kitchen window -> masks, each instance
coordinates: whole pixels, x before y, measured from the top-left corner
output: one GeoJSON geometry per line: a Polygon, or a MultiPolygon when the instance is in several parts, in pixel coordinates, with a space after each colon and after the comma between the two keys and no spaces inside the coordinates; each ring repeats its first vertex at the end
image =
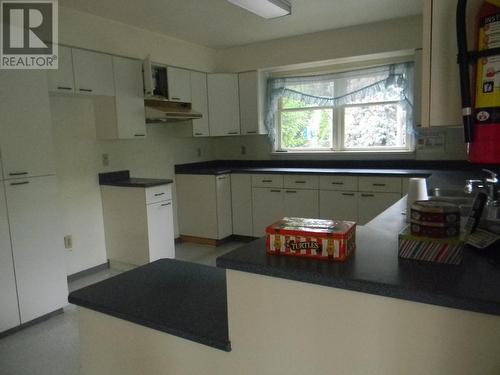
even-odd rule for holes
{"type": "Polygon", "coordinates": [[[272,78],[268,80],[268,108],[266,120],[275,151],[288,152],[317,152],[372,151],[383,152],[412,150],[411,136],[413,127],[412,110],[413,63],[404,63],[333,74],[299,77],[272,78]]]}

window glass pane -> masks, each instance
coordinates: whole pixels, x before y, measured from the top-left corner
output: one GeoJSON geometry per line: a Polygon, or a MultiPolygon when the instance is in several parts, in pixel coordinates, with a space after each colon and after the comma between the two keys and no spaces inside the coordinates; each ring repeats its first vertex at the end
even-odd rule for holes
{"type": "MultiPolygon", "coordinates": [[[[376,102],[395,101],[400,100],[401,90],[400,88],[393,84],[389,81],[388,87],[383,90],[374,89],[372,90],[368,89],[363,96],[352,101],[352,103],[365,103],[376,102]]],[[[382,75],[364,76],[348,79],[346,85],[346,92],[354,92],[384,80],[387,78],[387,73],[382,75]]]]}
{"type": "Polygon", "coordinates": [[[283,149],[293,149],[308,148],[312,149],[325,148],[332,148],[333,142],[332,131],[333,109],[319,109],[309,110],[284,111],[281,114],[281,145],[283,149]]]}
{"type": "Polygon", "coordinates": [[[350,148],[390,147],[406,147],[406,117],[405,112],[401,106],[395,102],[391,104],[369,105],[365,105],[346,107],[344,113],[344,148],[350,148]]]}
{"type": "Polygon", "coordinates": [[[318,107],[319,106],[331,105],[331,102],[326,103],[320,98],[332,98],[334,95],[334,85],[333,81],[319,81],[317,82],[311,82],[296,84],[287,84],[282,104],[284,109],[286,108],[318,107]],[[320,97],[317,99],[314,97],[320,97]]]}

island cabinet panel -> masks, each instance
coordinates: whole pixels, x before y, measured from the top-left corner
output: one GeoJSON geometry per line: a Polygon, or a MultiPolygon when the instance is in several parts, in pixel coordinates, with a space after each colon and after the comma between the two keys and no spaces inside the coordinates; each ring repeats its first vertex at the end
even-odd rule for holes
{"type": "Polygon", "coordinates": [[[284,216],[285,209],[284,202],[284,190],[281,188],[263,188],[255,187],[252,189],[253,211],[253,229],[254,237],[261,237],[265,235],[265,228],[270,225],[279,220],[284,216]]]}
{"type": "Polygon", "coordinates": [[[232,214],[233,228],[233,234],[244,236],[253,236],[252,204],[252,198],[251,175],[247,174],[232,174],[231,179],[232,214]]]}
{"type": "Polygon", "coordinates": [[[195,237],[207,239],[220,240],[232,234],[231,192],[230,179],[230,175],[222,175],[218,176],[210,175],[196,175],[178,174],[176,177],[176,186],[178,201],[178,211],[179,229],[181,236],[195,237]]]}
{"type": "Polygon", "coordinates": [[[20,321],[15,277],[10,235],[5,197],[4,183],[0,182],[0,333],[19,325],[20,321]]]}
{"type": "Polygon", "coordinates": [[[354,221],[358,221],[358,193],[351,191],[335,191],[321,190],[319,196],[320,218],[322,219],[354,221]]]}

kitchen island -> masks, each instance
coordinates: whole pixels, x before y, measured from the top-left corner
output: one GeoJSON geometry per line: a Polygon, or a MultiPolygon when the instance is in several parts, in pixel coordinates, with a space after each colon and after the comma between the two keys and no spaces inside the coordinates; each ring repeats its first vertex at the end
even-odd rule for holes
{"type": "MultiPolygon", "coordinates": [[[[170,320],[169,315],[186,309],[185,304],[193,311],[210,311],[210,303],[220,304],[220,299],[191,299],[192,288],[188,288],[166,275],[161,289],[139,277],[134,281],[137,287],[132,290],[115,282],[115,287],[108,287],[113,279],[70,294],[70,301],[85,307],[80,312],[82,374],[333,374],[500,374],[500,268],[492,259],[468,250],[462,266],[437,265],[397,259],[397,233],[404,224],[403,199],[365,227],[358,228],[357,249],[355,255],[344,264],[332,264],[321,261],[265,256],[262,240],[258,240],[219,258],[218,265],[226,268],[227,313],[191,315],[201,321],[183,327],[190,330],[189,335],[178,334],[175,320],[170,320]],[[176,295],[186,294],[162,312],[171,325],[168,330],[160,330],[146,321],[143,307],[148,307],[147,299],[155,300],[155,293],[177,287],[176,295]],[[196,339],[203,335],[199,328],[207,325],[216,327],[226,316],[228,333],[226,348],[196,339]],[[126,297],[127,310],[111,298],[99,298],[99,289],[104,287],[115,297],[126,297]],[[99,309],[92,306],[98,300],[99,309]]],[[[159,269],[156,262],[140,268],[147,275],[150,267],[159,269]]],[[[162,260],[164,266],[176,261],[162,260]]],[[[219,268],[212,268],[213,272],[224,272],[219,268]]],[[[221,337],[217,328],[215,336],[221,337]]]]}

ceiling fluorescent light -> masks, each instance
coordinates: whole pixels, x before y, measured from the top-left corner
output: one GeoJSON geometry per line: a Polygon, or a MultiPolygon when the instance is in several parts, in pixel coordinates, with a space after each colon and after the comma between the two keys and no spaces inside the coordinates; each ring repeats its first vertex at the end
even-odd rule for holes
{"type": "Polygon", "coordinates": [[[286,0],[228,0],[229,2],[247,10],[266,19],[270,19],[285,16],[291,14],[291,6],[290,1],[286,0]]]}

